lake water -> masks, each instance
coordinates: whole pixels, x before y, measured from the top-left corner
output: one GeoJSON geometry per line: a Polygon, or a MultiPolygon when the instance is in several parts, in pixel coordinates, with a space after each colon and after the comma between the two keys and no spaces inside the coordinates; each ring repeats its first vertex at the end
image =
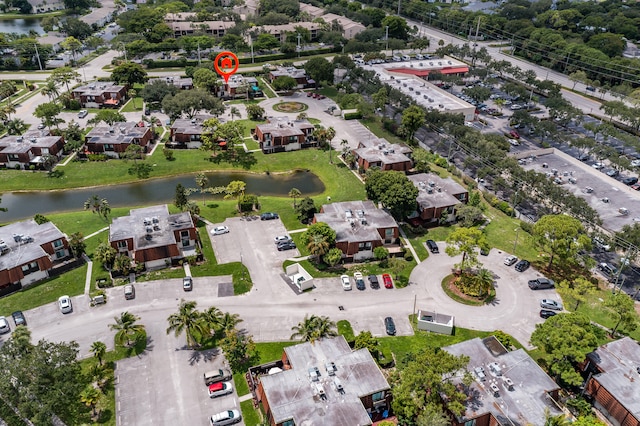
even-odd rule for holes
{"type": "Polygon", "coordinates": [[[14,19],[0,20],[0,32],[5,33],[10,33],[27,34],[30,30],[37,31],[41,36],[44,32],[40,24],[40,18],[26,18],[24,19],[14,19]]]}
{"type": "MultiPolygon", "coordinates": [[[[126,184],[83,189],[60,191],[27,192],[3,193],[1,206],[9,210],[5,212],[0,212],[0,223],[30,218],[39,213],[45,215],[56,212],[81,210],[85,201],[94,195],[107,199],[111,207],[137,206],[167,203],[171,205],[175,196],[175,187],[180,183],[186,188],[196,188],[195,175],[185,175],[177,177],[151,180],[126,184]]],[[[322,193],[325,188],[321,180],[311,172],[296,172],[288,174],[214,173],[207,174],[211,187],[226,186],[230,181],[241,180],[247,184],[246,193],[261,196],[280,196],[287,197],[290,190],[295,187],[300,190],[303,197],[322,193]]],[[[191,194],[192,201],[201,202],[202,196],[198,193],[191,194]]],[[[207,194],[206,199],[214,199],[213,195],[207,194]]]]}

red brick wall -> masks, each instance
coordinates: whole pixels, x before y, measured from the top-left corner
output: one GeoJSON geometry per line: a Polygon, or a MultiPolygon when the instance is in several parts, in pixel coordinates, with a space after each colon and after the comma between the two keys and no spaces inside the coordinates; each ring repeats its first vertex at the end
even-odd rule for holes
{"type": "Polygon", "coordinates": [[[640,426],[640,420],[633,417],[633,416],[613,395],[596,380],[592,378],[587,385],[587,392],[608,412],[610,416],[614,418],[619,422],[621,426],[640,426]]]}

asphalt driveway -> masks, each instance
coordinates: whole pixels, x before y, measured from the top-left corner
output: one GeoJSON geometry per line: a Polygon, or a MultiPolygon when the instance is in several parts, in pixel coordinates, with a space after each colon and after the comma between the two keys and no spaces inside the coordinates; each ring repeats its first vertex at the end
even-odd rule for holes
{"type": "Polygon", "coordinates": [[[485,267],[497,276],[495,284],[496,298],[491,304],[480,306],[473,306],[461,304],[451,299],[443,290],[441,284],[443,278],[451,273],[453,265],[460,261],[461,257],[450,257],[444,253],[444,243],[440,242],[440,254],[433,254],[414,269],[409,279],[424,286],[426,296],[418,299],[418,308],[434,311],[455,316],[455,326],[478,330],[501,330],[510,334],[525,346],[529,346],[529,339],[537,324],[544,321],[539,315],[541,299],[548,298],[560,300],[555,289],[530,291],[527,281],[544,275],[532,268],[522,273],[515,271],[514,267],[504,265],[503,260],[510,254],[492,248],[488,256],[480,256],[479,259],[485,267]]]}

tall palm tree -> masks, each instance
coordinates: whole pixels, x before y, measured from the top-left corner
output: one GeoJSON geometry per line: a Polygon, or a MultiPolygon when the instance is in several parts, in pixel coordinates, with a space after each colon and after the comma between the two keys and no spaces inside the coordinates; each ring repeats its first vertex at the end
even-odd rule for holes
{"type": "Polygon", "coordinates": [[[114,338],[116,344],[123,346],[130,346],[132,342],[144,329],[144,325],[136,324],[136,322],[141,318],[126,311],[121,313],[120,317],[114,317],[115,323],[108,326],[112,330],[116,330],[116,334],[114,338]]]}
{"type": "Polygon", "coordinates": [[[233,106],[230,109],[230,115],[233,122],[234,120],[234,116],[238,116],[240,119],[240,113],[237,107],[233,106]]]}
{"type": "Polygon", "coordinates": [[[93,416],[96,416],[96,406],[100,399],[101,394],[93,385],[89,385],[80,393],[80,401],[86,405],[86,406],[91,408],[93,416]]]}
{"type": "Polygon", "coordinates": [[[42,88],[41,93],[46,96],[50,98],[52,102],[53,101],[59,96],[59,89],[58,89],[55,81],[49,80],[48,80],[45,86],[42,88]]]}
{"type": "Polygon", "coordinates": [[[571,424],[565,416],[561,414],[562,415],[553,416],[548,409],[545,409],[545,421],[544,426],[568,426],[571,424]]]}
{"type": "Polygon", "coordinates": [[[209,333],[215,333],[221,329],[220,324],[222,319],[224,315],[223,312],[214,306],[212,306],[201,314],[202,321],[204,322],[207,328],[209,333]]]}
{"type": "Polygon", "coordinates": [[[100,341],[96,341],[91,345],[91,349],[90,349],[94,357],[98,360],[100,365],[102,365],[104,356],[105,356],[107,347],[104,343],[100,341]]]}
{"type": "Polygon", "coordinates": [[[10,120],[12,114],[16,113],[16,109],[14,105],[10,102],[3,107],[3,111],[7,116],[10,120]]]}
{"type": "Polygon", "coordinates": [[[494,280],[493,274],[487,269],[483,267],[473,278],[474,284],[479,296],[487,295],[493,286],[494,280]]]}
{"type": "Polygon", "coordinates": [[[319,235],[313,235],[312,238],[307,245],[307,247],[311,255],[315,257],[318,261],[328,252],[330,245],[326,240],[325,236],[319,235]]]}
{"type": "Polygon", "coordinates": [[[205,204],[205,200],[204,198],[205,190],[210,182],[204,173],[201,172],[196,175],[195,180],[197,186],[198,186],[203,198],[203,207],[205,204]]]}
{"type": "Polygon", "coordinates": [[[296,199],[300,197],[301,196],[301,192],[300,190],[296,188],[293,188],[289,191],[288,196],[294,199],[294,210],[296,207],[296,199]]]}
{"type": "Polygon", "coordinates": [[[293,333],[290,338],[291,340],[298,339],[305,341],[313,342],[316,340],[326,337],[333,337],[338,335],[335,322],[331,321],[328,317],[311,315],[312,316],[305,316],[304,320],[292,328],[293,333]]]}
{"type": "Polygon", "coordinates": [[[15,118],[11,120],[6,124],[6,127],[8,134],[13,135],[18,135],[23,133],[27,128],[27,126],[23,120],[18,118],[15,118]]]}
{"type": "Polygon", "coordinates": [[[197,339],[205,335],[208,329],[206,322],[202,319],[202,314],[196,310],[197,302],[193,301],[187,301],[181,300],[178,312],[170,315],[168,318],[169,327],[166,329],[166,333],[174,332],[176,337],[184,332],[186,337],[187,346],[191,348],[195,347],[197,339]]]}
{"type": "Polygon", "coordinates": [[[220,319],[218,323],[219,329],[222,333],[226,335],[231,330],[235,329],[236,325],[243,321],[238,314],[232,314],[226,311],[220,319]]]}

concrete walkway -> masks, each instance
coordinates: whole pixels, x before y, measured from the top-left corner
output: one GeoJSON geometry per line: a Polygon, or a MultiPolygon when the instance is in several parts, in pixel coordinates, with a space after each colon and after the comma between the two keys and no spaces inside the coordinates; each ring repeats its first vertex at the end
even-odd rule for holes
{"type": "MultiPolygon", "coordinates": [[[[85,254],[83,254],[83,258],[87,264],[87,270],[85,280],[84,294],[87,295],[90,293],[92,284],[91,280],[92,276],[93,263],[89,257],[85,254]]],[[[86,240],[95,236],[109,229],[109,227],[104,227],[99,230],[92,233],[82,239],[86,240]]]]}

